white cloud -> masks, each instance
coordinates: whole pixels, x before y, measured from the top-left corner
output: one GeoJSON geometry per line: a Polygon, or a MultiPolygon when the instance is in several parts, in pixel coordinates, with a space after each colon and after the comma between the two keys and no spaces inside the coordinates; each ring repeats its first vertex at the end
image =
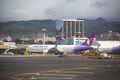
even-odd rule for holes
{"type": "Polygon", "coordinates": [[[76,18],[81,17],[90,18],[102,17],[106,18],[108,17],[112,17],[116,18],[120,16],[120,1],[118,0],[111,0],[113,1],[107,0],[0,0],[0,21],[20,20],[24,20],[39,19],[55,19],[72,18],[76,18]]]}

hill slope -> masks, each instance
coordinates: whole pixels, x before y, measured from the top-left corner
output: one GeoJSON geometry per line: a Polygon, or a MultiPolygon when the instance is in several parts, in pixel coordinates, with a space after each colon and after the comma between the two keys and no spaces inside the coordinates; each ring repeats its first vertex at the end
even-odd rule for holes
{"type": "Polygon", "coordinates": [[[46,28],[47,29],[47,33],[52,34],[52,35],[55,34],[55,21],[53,20],[31,20],[29,21],[20,21],[8,22],[0,23],[0,32],[5,33],[3,34],[8,34],[13,36],[20,35],[27,35],[25,34],[29,35],[34,34],[42,31],[41,30],[41,29],[46,28]]]}
{"type": "MultiPolygon", "coordinates": [[[[55,35],[56,33],[56,20],[30,20],[28,21],[20,21],[4,22],[0,22],[0,30],[1,34],[9,34],[10,36],[14,36],[29,35],[34,34],[42,31],[40,30],[44,28],[48,29],[47,30],[47,33],[50,35],[55,35]]],[[[120,21],[112,22],[108,22],[104,19],[103,18],[99,18],[97,19],[91,19],[93,20],[84,19],[85,27],[85,35],[87,36],[91,34],[93,32],[97,33],[98,34],[105,32],[109,31],[107,30],[112,30],[114,32],[119,32],[120,34],[120,21]]]]}

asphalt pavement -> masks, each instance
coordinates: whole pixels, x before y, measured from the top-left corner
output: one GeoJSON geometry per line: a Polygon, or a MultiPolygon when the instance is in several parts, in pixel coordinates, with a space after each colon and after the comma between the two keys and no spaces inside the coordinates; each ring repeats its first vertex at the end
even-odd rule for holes
{"type": "Polygon", "coordinates": [[[73,56],[68,56],[59,58],[58,56],[24,56],[18,55],[20,56],[0,56],[0,80],[120,80],[120,75],[119,77],[120,71],[120,60],[118,56],[116,59],[83,59],[79,57],[81,56],[77,56],[71,55],[73,56]]]}

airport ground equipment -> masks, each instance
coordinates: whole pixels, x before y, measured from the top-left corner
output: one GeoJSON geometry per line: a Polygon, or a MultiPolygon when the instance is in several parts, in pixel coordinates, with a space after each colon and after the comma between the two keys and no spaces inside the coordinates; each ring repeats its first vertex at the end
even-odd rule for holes
{"type": "Polygon", "coordinates": [[[8,45],[0,45],[0,54],[5,55],[14,55],[12,54],[17,55],[23,55],[25,50],[21,48],[20,49],[18,48],[12,48],[8,45]]]}
{"type": "Polygon", "coordinates": [[[9,48],[11,46],[7,45],[0,45],[0,54],[3,54],[5,50],[9,48]]]}
{"type": "Polygon", "coordinates": [[[81,56],[81,57],[87,59],[85,58],[96,59],[113,59],[114,57],[114,55],[106,52],[104,51],[105,52],[101,52],[96,49],[96,50],[91,51],[87,52],[84,52],[81,56]]]}
{"type": "Polygon", "coordinates": [[[30,52],[29,48],[26,48],[24,52],[24,55],[30,55],[30,52]]]}

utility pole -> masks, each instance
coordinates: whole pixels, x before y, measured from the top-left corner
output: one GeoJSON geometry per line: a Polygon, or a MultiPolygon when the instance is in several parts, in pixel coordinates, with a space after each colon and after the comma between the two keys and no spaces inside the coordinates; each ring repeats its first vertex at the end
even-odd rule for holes
{"type": "Polygon", "coordinates": [[[24,45],[24,41],[25,37],[23,34],[22,39],[22,45],[24,45]]]}

